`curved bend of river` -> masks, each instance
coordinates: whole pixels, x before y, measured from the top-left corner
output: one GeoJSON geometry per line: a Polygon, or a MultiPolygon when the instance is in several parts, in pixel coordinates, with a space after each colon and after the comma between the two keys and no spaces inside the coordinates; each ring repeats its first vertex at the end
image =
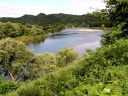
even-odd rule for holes
{"type": "Polygon", "coordinates": [[[86,29],[66,29],[62,31],[53,35],[49,35],[45,40],[45,41],[40,42],[35,44],[36,43],[32,44],[34,43],[29,43],[27,46],[29,49],[33,51],[37,54],[41,54],[45,52],[55,53],[60,50],[66,48],[73,48],[78,51],[79,54],[82,55],[89,49],[94,50],[98,47],[100,47],[101,35],[105,33],[104,32],[100,30],[86,29]]]}

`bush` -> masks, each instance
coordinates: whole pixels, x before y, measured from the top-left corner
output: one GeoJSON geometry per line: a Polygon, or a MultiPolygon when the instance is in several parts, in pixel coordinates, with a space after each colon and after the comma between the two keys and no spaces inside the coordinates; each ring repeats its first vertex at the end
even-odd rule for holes
{"type": "MultiPolygon", "coordinates": [[[[106,73],[107,68],[112,67],[116,67],[114,68],[121,66],[126,66],[128,63],[128,40],[121,40],[116,43],[112,45],[106,46],[98,49],[96,52],[92,53],[84,58],[85,59],[80,62],[79,61],[79,66],[77,66],[73,72],[73,74],[74,74],[79,77],[81,76],[85,78],[86,78],[86,83],[102,82],[107,83],[110,79],[110,82],[112,78],[115,78],[110,75],[112,74],[106,73]]],[[[111,68],[110,70],[112,70],[111,68]]]]}
{"type": "Polygon", "coordinates": [[[5,71],[5,75],[10,77],[10,79],[14,81],[19,79],[24,77],[22,76],[25,71],[23,71],[23,68],[29,63],[33,56],[33,53],[30,52],[23,43],[10,38],[6,38],[8,39],[4,39],[0,41],[0,65],[3,70],[2,70],[4,74],[5,71]]]}
{"type": "Polygon", "coordinates": [[[8,37],[12,37],[12,38],[29,35],[29,36],[32,35],[30,36],[40,35],[40,34],[44,35],[45,33],[43,29],[43,27],[35,25],[26,25],[28,24],[24,25],[23,25],[19,23],[14,23],[8,22],[6,23],[0,23],[0,39],[8,37]]]}
{"type": "Polygon", "coordinates": [[[40,88],[38,87],[40,86],[38,86],[33,83],[29,83],[29,85],[25,84],[27,85],[22,85],[17,91],[18,96],[42,96],[42,93],[40,88]]]}
{"type": "Polygon", "coordinates": [[[85,95],[90,96],[109,96],[111,94],[111,90],[109,88],[105,88],[104,84],[101,82],[98,83],[94,85],[86,84],[88,85],[82,84],[81,84],[77,87],[72,90],[69,91],[69,90],[65,92],[65,95],[63,96],[87,96],[85,95]]]}
{"type": "Polygon", "coordinates": [[[11,92],[5,95],[8,96],[19,96],[16,91],[15,92],[11,92]]]}
{"type": "Polygon", "coordinates": [[[64,48],[66,49],[61,50],[56,54],[57,56],[57,65],[61,67],[63,67],[69,64],[70,63],[71,63],[75,60],[76,60],[78,56],[77,52],[73,49],[68,48],[64,48]]]}
{"type": "Polygon", "coordinates": [[[59,68],[56,66],[56,58],[54,54],[46,53],[45,53],[41,55],[37,55],[31,62],[30,66],[28,68],[29,73],[30,71],[31,77],[32,78],[37,78],[42,77],[49,74],[49,73],[53,72],[59,68]]]}
{"type": "Polygon", "coordinates": [[[16,90],[20,85],[15,82],[7,81],[3,81],[5,82],[0,83],[0,94],[5,94],[12,91],[16,90]]]}
{"type": "Polygon", "coordinates": [[[116,43],[117,41],[124,38],[122,35],[123,34],[121,30],[121,29],[123,25],[123,24],[124,23],[120,24],[117,26],[113,28],[112,29],[111,31],[106,34],[103,35],[102,38],[103,36],[101,43],[104,45],[108,45],[116,43]]]}
{"type": "MultiPolygon", "coordinates": [[[[120,40],[114,44],[104,47],[97,49],[97,51],[95,52],[89,52],[88,55],[78,62],[67,67],[63,68],[52,74],[48,75],[43,78],[39,80],[36,80],[31,82],[26,85],[24,85],[19,88],[18,88],[16,93],[24,96],[33,94],[39,96],[37,95],[50,96],[57,96],[55,95],[62,96],[82,96],[86,95],[91,96],[101,95],[102,96],[117,95],[127,94],[127,85],[125,81],[124,83],[125,79],[127,82],[128,78],[127,72],[128,68],[128,61],[127,63],[128,55],[128,40],[120,40]]],[[[36,60],[34,61],[38,64],[43,63],[45,62],[43,60],[47,61],[45,64],[50,64],[48,63],[47,62],[52,62],[49,60],[54,60],[52,59],[48,60],[43,59],[46,57],[40,57],[36,60]],[[42,59],[43,62],[41,62],[42,59]]],[[[50,57],[52,57],[51,54],[50,57]]]]}

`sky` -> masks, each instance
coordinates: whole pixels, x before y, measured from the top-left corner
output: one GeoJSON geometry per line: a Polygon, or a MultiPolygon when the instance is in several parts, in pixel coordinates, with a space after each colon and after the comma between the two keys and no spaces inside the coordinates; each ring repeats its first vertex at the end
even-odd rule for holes
{"type": "Polygon", "coordinates": [[[50,14],[57,13],[73,14],[78,15],[87,14],[85,13],[91,12],[97,9],[101,9],[105,8],[105,2],[104,4],[103,0],[0,0],[0,17],[19,17],[26,14],[36,15],[40,13],[50,14]]]}

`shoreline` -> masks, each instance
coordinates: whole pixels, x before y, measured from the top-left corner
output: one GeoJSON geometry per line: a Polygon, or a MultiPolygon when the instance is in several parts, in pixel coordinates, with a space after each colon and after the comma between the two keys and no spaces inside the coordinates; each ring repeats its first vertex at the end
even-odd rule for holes
{"type": "Polygon", "coordinates": [[[90,28],[71,28],[74,30],[79,31],[83,31],[94,32],[98,32],[96,31],[100,32],[99,31],[102,32],[103,32],[103,30],[90,28]]]}

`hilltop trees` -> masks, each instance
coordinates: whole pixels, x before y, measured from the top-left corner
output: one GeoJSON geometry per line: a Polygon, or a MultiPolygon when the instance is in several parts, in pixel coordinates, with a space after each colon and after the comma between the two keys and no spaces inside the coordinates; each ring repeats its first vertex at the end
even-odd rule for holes
{"type": "Polygon", "coordinates": [[[44,27],[49,25],[54,26],[55,24],[55,28],[57,24],[58,25],[64,24],[65,25],[70,24],[74,26],[77,25],[75,26],[82,27],[87,27],[89,25],[92,27],[101,27],[101,24],[106,24],[104,25],[109,26],[105,23],[108,22],[109,21],[105,20],[106,22],[104,22],[104,20],[97,16],[93,15],[86,14],[82,15],[78,15],[64,14],[63,13],[57,14],[51,14],[47,15],[42,13],[38,14],[37,16],[29,15],[25,15],[21,17],[17,18],[0,18],[1,23],[2,22],[6,22],[10,21],[11,22],[15,22],[25,24],[35,24],[40,26],[44,26],[44,27]]]}

